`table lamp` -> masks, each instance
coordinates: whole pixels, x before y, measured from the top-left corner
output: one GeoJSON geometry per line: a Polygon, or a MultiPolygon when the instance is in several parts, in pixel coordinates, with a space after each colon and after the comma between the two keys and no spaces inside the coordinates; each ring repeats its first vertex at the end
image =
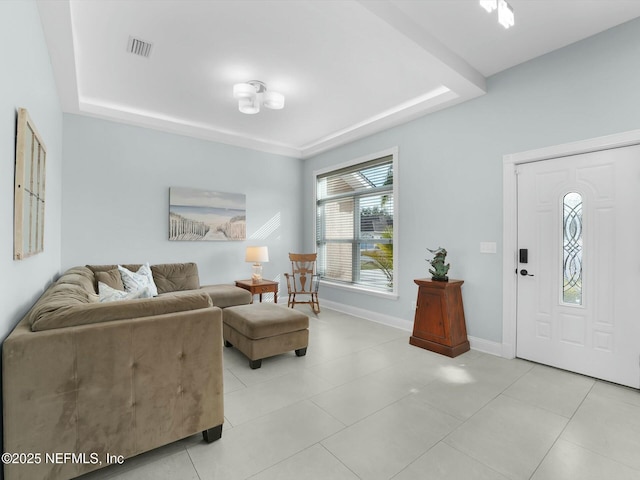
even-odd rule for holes
{"type": "Polygon", "coordinates": [[[252,269],[252,280],[255,284],[262,280],[262,267],[261,262],[269,262],[268,247],[264,246],[253,246],[251,247],[246,248],[245,262],[253,262],[252,269]]]}

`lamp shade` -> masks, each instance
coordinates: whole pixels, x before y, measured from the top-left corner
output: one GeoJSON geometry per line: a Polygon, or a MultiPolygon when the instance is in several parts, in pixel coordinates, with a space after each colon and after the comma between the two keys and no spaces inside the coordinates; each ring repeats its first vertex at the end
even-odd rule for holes
{"type": "Polygon", "coordinates": [[[497,8],[497,0],[480,0],[480,4],[486,11],[490,13],[497,8]]]}
{"type": "Polygon", "coordinates": [[[239,98],[239,111],[246,114],[254,114],[259,113],[260,109],[260,104],[256,95],[252,98],[239,98]]]}
{"type": "Polygon", "coordinates": [[[269,261],[268,247],[264,246],[253,246],[251,247],[247,247],[246,250],[245,261],[248,262],[260,263],[269,261]]]}
{"type": "Polygon", "coordinates": [[[235,99],[246,98],[250,98],[256,95],[257,92],[255,87],[248,83],[239,83],[234,85],[233,90],[233,94],[235,99]]]}
{"type": "Polygon", "coordinates": [[[499,22],[503,27],[507,29],[514,26],[514,12],[512,7],[508,4],[506,0],[499,0],[498,5],[499,22]]]}
{"type": "Polygon", "coordinates": [[[284,106],[284,96],[278,92],[270,91],[266,91],[264,94],[264,98],[263,103],[265,107],[272,109],[282,109],[284,106]]]}

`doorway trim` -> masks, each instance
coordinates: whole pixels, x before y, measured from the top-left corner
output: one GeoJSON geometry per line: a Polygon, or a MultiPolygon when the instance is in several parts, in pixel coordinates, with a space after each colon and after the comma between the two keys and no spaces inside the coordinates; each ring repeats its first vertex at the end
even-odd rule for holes
{"type": "Polygon", "coordinates": [[[574,142],[509,154],[503,156],[503,313],[502,358],[515,358],[516,354],[517,300],[517,242],[517,166],[522,164],[629,146],[640,144],[640,129],[574,142]]]}

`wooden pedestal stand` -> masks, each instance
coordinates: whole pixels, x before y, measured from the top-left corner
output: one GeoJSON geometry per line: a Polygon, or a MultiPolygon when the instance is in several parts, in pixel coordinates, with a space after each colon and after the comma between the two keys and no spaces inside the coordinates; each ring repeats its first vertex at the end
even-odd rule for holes
{"type": "Polygon", "coordinates": [[[467,337],[461,290],[462,280],[451,280],[444,282],[427,279],[415,279],[414,282],[419,286],[414,324],[413,334],[410,338],[410,344],[452,357],[455,357],[469,350],[470,346],[467,337]]]}

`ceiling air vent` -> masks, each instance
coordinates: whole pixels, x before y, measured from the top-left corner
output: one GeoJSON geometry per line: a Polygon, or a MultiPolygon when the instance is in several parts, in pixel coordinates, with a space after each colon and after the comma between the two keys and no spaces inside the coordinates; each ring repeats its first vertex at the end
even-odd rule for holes
{"type": "Polygon", "coordinates": [[[138,38],[133,37],[129,37],[127,52],[147,58],[149,57],[152,49],[152,44],[144,41],[138,38]]]}

